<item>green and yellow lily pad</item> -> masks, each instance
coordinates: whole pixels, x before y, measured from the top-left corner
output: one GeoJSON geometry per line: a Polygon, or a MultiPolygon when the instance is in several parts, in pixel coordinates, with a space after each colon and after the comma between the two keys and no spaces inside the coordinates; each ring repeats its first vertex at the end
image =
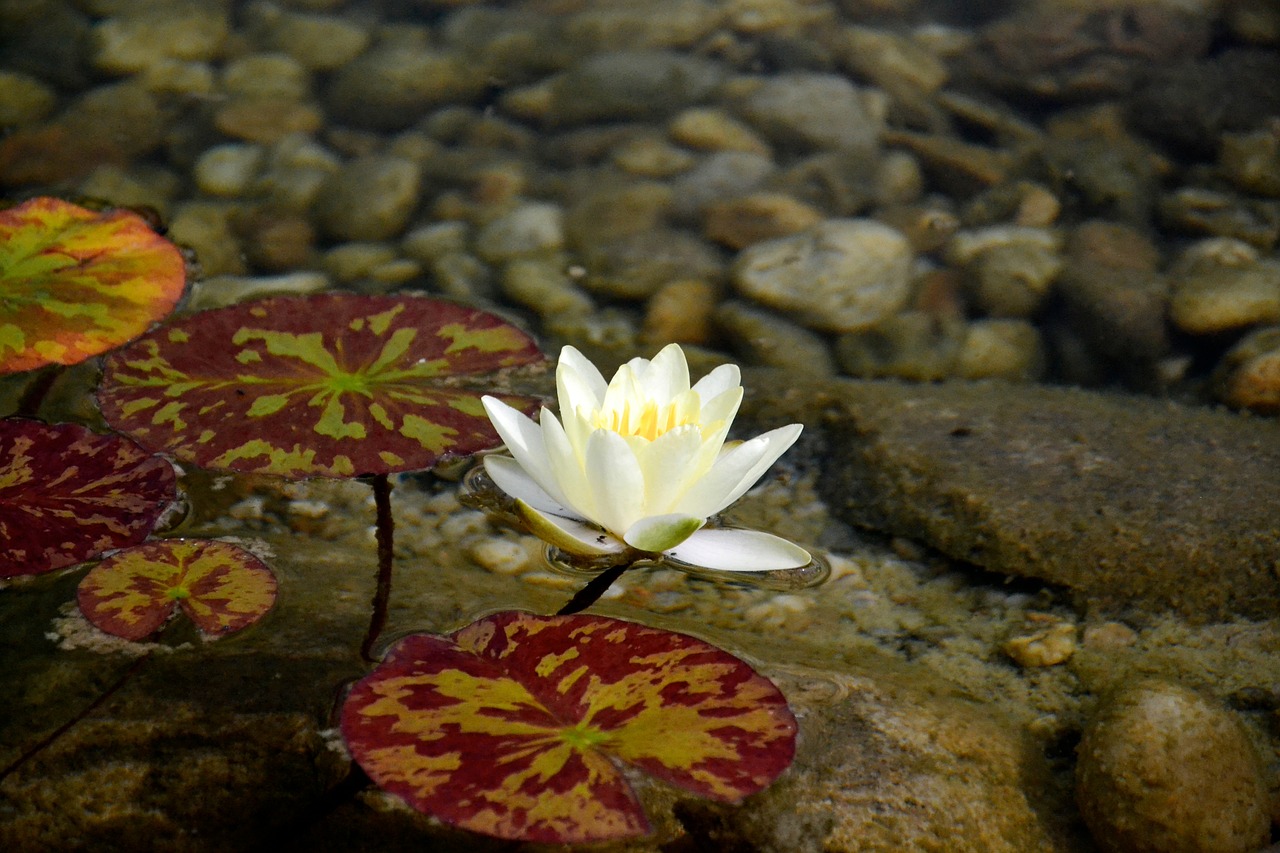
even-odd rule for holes
{"type": "MultiPolygon", "coordinates": [[[[286,477],[346,477],[425,469],[445,457],[465,455],[500,444],[480,402],[500,371],[544,360],[530,336],[492,314],[428,297],[329,293],[306,297],[281,297],[199,313],[159,329],[108,357],[98,397],[106,421],[145,446],[206,468],[279,475],[286,477]]],[[[537,404],[535,398],[499,394],[525,411],[537,404]]]]}
{"type": "Polygon", "coordinates": [[[78,587],[79,609],[92,624],[109,634],[136,641],[148,637],[165,625],[177,609],[181,609],[205,635],[219,636],[238,631],[258,621],[273,607],[278,586],[271,570],[253,554],[233,544],[212,540],[165,539],[136,546],[112,554],[88,572],[78,587]]]}
{"type": "Polygon", "coordinates": [[[31,370],[50,364],[73,365],[135,339],[173,310],[185,288],[185,263],[180,251],[135,213],[117,209],[98,213],[58,199],[41,197],[0,212],[0,375],[31,370]]]}
{"type": "Polygon", "coordinates": [[[355,760],[380,787],[442,821],[495,837],[547,843],[578,843],[640,836],[650,830],[639,800],[620,770],[627,764],[692,793],[733,803],[769,785],[794,758],[796,723],[783,696],[772,683],[730,654],[689,636],[595,615],[543,616],[506,610],[490,615],[449,636],[411,635],[395,644],[375,671],[354,686],[341,711],[341,732],[355,760]]]}

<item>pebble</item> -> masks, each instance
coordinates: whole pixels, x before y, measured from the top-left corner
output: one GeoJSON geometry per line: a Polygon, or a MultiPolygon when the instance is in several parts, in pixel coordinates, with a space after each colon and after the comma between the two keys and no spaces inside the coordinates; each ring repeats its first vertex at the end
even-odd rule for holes
{"type": "Polygon", "coordinates": [[[401,247],[406,255],[426,263],[448,253],[465,251],[468,245],[471,227],[467,222],[456,220],[429,223],[412,229],[401,239],[401,247]]]}
{"type": "Polygon", "coordinates": [[[324,116],[317,105],[298,102],[288,98],[264,97],[244,97],[232,99],[218,107],[214,115],[214,124],[217,129],[228,136],[246,141],[268,144],[276,142],[292,134],[312,134],[323,126],[324,116]]]}
{"type": "Polygon", "coordinates": [[[886,151],[878,160],[875,177],[875,198],[879,204],[887,206],[913,204],[924,194],[926,180],[919,159],[910,152],[898,150],[886,151]]]}
{"type": "Polygon", "coordinates": [[[351,242],[336,246],[325,252],[324,259],[324,271],[341,283],[354,282],[358,279],[365,278],[375,266],[388,263],[396,258],[396,248],[389,243],[367,242],[351,242]]]}
{"type": "Polygon", "coordinates": [[[526,202],[485,225],[476,235],[475,250],[478,256],[491,263],[498,263],[519,258],[556,252],[564,247],[565,240],[562,209],[557,205],[543,202],[526,202]]]}
{"type": "Polygon", "coordinates": [[[732,280],[739,293],[763,305],[793,314],[805,324],[824,331],[852,331],[872,325],[904,308],[910,297],[912,254],[908,240],[900,231],[871,219],[829,219],[801,233],[754,244],[740,252],[732,267],[732,280]]]}
{"type": "Polygon", "coordinates": [[[529,548],[521,542],[510,538],[500,537],[482,538],[467,549],[468,556],[484,569],[497,574],[508,575],[515,575],[523,573],[535,564],[529,548]]]}
{"type": "Polygon", "coordinates": [[[281,275],[256,277],[221,275],[201,279],[193,285],[187,306],[191,310],[202,310],[227,306],[254,299],[277,295],[304,295],[332,289],[333,281],[323,273],[308,271],[300,271],[281,275]]]}
{"type": "Polygon", "coordinates": [[[920,161],[924,170],[940,188],[963,197],[1008,182],[1015,165],[1015,158],[1010,151],[966,142],[950,136],[894,129],[883,132],[883,140],[886,144],[903,148],[914,154],[920,161]]]}
{"type": "Polygon", "coordinates": [[[264,172],[255,186],[256,193],[266,196],[273,207],[290,212],[310,214],[325,181],[342,168],[342,162],[338,155],[310,137],[303,134],[290,134],[269,147],[268,162],[264,172]]]}
{"type": "Polygon", "coordinates": [[[847,375],[862,378],[891,378],[921,382],[942,380],[953,375],[966,332],[964,324],[957,319],[940,318],[921,311],[905,311],[888,318],[870,328],[840,335],[835,342],[835,355],[841,369],[847,375]]]}
{"type": "Polygon", "coordinates": [[[96,168],[79,184],[79,192],[88,198],[109,199],[114,205],[134,207],[152,207],[167,217],[172,200],[182,193],[184,183],[181,177],[170,170],[146,165],[138,165],[126,170],[113,165],[103,165],[96,168]]]}
{"type": "Polygon", "coordinates": [[[703,234],[710,240],[736,250],[761,241],[794,234],[814,226],[823,219],[822,211],[782,193],[756,192],[741,197],[708,203],[703,210],[703,234]]]}
{"type": "Polygon", "coordinates": [[[349,242],[334,247],[325,253],[323,260],[323,268],[335,281],[345,284],[360,280],[371,276],[373,269],[397,259],[397,250],[393,244],[378,242],[349,242]]]}
{"type": "Polygon", "coordinates": [[[250,5],[246,13],[251,34],[266,48],[288,54],[306,68],[313,71],[332,71],[343,67],[362,53],[371,41],[370,33],[361,25],[333,15],[286,11],[273,3],[258,2],[250,5]]]}
{"type": "Polygon", "coordinates": [[[336,71],[326,93],[326,104],[334,117],[357,127],[379,130],[394,130],[409,127],[428,110],[445,104],[470,103],[484,92],[489,83],[485,69],[456,53],[427,46],[425,35],[420,38],[393,39],[376,45],[336,71]]]}
{"type": "Polygon", "coordinates": [[[1218,399],[1230,406],[1268,415],[1280,414],[1280,326],[1265,326],[1248,333],[1224,355],[1214,372],[1214,391],[1218,399]]]}
{"type": "Polygon", "coordinates": [[[107,74],[124,75],[141,71],[169,59],[212,61],[219,56],[229,36],[229,25],[226,12],[220,4],[198,2],[194,0],[172,0],[172,2],[147,4],[135,12],[107,18],[94,25],[91,34],[91,61],[95,69],[107,74]]]}
{"type": "Polygon", "coordinates": [[[214,146],[205,150],[193,166],[193,176],[198,189],[205,194],[220,197],[236,197],[244,194],[256,177],[265,159],[265,152],[260,145],[230,143],[214,146]]]}
{"type": "Polygon", "coordinates": [[[1149,364],[1165,354],[1170,346],[1166,318],[1170,287],[1166,276],[1160,272],[1160,252],[1147,236],[1132,226],[1092,219],[1077,226],[1068,237],[1064,270],[1058,280],[1057,290],[1066,304],[1069,322],[1099,353],[1128,364],[1149,364]]]}
{"type": "Polygon", "coordinates": [[[1254,853],[1268,842],[1270,827],[1268,793],[1261,761],[1241,722],[1223,706],[1180,684],[1158,679],[1144,679],[1121,686],[1104,699],[1086,727],[1077,751],[1076,787],[1078,804],[1099,848],[1110,853],[1176,853],[1201,850],[1205,853],[1254,853]]]}
{"type": "Polygon", "coordinates": [[[383,240],[395,237],[405,228],[418,202],[421,167],[413,161],[384,155],[371,155],[353,160],[325,180],[315,201],[316,222],[325,233],[337,240],[383,240]]]}
{"type": "Polygon", "coordinates": [[[647,299],[669,281],[690,278],[721,279],[723,270],[723,261],[716,250],[691,234],[676,229],[656,228],[651,230],[619,238],[597,246],[588,246],[583,249],[584,263],[588,273],[584,283],[591,292],[624,299],[647,299]]]}
{"type": "Polygon", "coordinates": [[[235,221],[236,227],[244,242],[246,255],[255,268],[280,273],[301,269],[310,266],[317,236],[314,227],[303,214],[264,207],[247,211],[235,221]]]}
{"type": "Polygon", "coordinates": [[[944,249],[955,234],[960,224],[959,219],[944,207],[931,203],[884,206],[876,214],[879,220],[901,231],[907,238],[913,250],[918,253],[934,253],[944,249]]]}
{"type": "Polygon", "coordinates": [[[592,298],[575,285],[558,264],[539,259],[513,260],[503,267],[500,278],[500,288],[503,295],[514,302],[530,309],[542,318],[590,314],[595,308],[592,298]]]}
{"type": "Polygon", "coordinates": [[[1014,226],[993,226],[987,228],[958,232],[948,248],[948,260],[964,268],[972,299],[985,314],[1003,317],[1028,317],[1037,312],[1047,297],[1054,282],[1064,266],[1060,253],[1061,240],[1049,230],[1014,226]]]}
{"type": "Polygon", "coordinates": [[[1258,251],[1248,244],[1232,238],[1211,238],[1197,242],[1184,251],[1170,270],[1172,289],[1169,315],[1176,326],[1190,334],[1210,334],[1253,325],[1280,321],[1280,262],[1260,259],[1258,251]]]}
{"type": "Polygon", "coordinates": [[[693,219],[707,203],[750,192],[766,181],[777,168],[770,158],[761,155],[734,151],[726,151],[709,154],[696,166],[673,182],[674,208],[677,215],[693,219]]]}
{"type": "Polygon", "coordinates": [[[679,279],[665,284],[647,301],[640,339],[657,345],[672,342],[691,344],[708,344],[712,336],[711,317],[718,299],[718,287],[703,279],[679,279]]]}
{"type": "Polygon", "coordinates": [[[222,70],[221,79],[223,90],[228,94],[253,98],[266,98],[297,101],[309,97],[311,88],[309,71],[288,53],[257,53],[238,57],[228,62],[222,70]]]}
{"type": "Polygon", "coordinates": [[[736,151],[770,157],[771,151],[769,144],[749,126],[739,121],[723,109],[716,107],[694,107],[682,111],[672,119],[668,126],[668,132],[673,141],[689,148],[712,151],[736,151]]]}
{"type": "Polygon", "coordinates": [[[560,36],[579,52],[594,52],[619,48],[624,46],[663,47],[689,46],[708,35],[721,21],[723,14],[719,3],[706,0],[649,0],[642,4],[610,2],[581,4],[564,20],[560,36]]]}
{"type": "Polygon", "coordinates": [[[217,75],[212,65],[207,62],[164,59],[150,66],[133,77],[151,94],[192,99],[214,99],[218,97],[218,86],[217,75]]]}
{"type": "Polygon", "coordinates": [[[1003,651],[1021,667],[1040,667],[1060,665],[1070,659],[1077,648],[1077,629],[1074,624],[1041,614],[1029,614],[1026,630],[1006,640],[1002,647],[1003,651]]]}
{"type": "Polygon", "coordinates": [[[529,87],[509,91],[500,99],[503,107],[524,118],[533,118],[553,126],[573,125],[594,122],[661,118],[704,100],[719,86],[725,75],[724,67],[712,60],[665,50],[627,50],[603,53],[588,57],[570,69],[529,87]]]}
{"type": "Polygon", "coordinates": [[[0,126],[15,127],[40,122],[52,113],[57,103],[57,95],[52,89],[37,78],[18,72],[0,69],[0,126]]]}
{"type": "Polygon", "coordinates": [[[993,379],[1026,382],[1041,378],[1045,368],[1045,352],[1038,328],[1029,321],[1021,319],[983,318],[974,321],[969,325],[958,355],[955,371],[956,376],[968,380],[993,379]]]}
{"type": "Polygon", "coordinates": [[[1176,188],[1160,198],[1159,217],[1165,227],[1182,233],[1236,238],[1250,244],[1263,251],[1270,251],[1280,240],[1280,201],[1245,197],[1230,191],[1193,186],[1176,188]]]}
{"type": "Polygon", "coordinates": [[[233,226],[233,220],[237,214],[237,207],[229,201],[191,201],[183,203],[176,208],[168,224],[168,237],[177,243],[195,250],[203,276],[233,275],[240,276],[248,272],[245,256],[233,226]]]}
{"type": "Polygon", "coordinates": [[[614,151],[611,159],[618,168],[627,173],[643,177],[664,178],[673,176],[692,168],[697,161],[695,155],[687,150],[679,147],[660,137],[649,135],[642,135],[625,142],[614,151]]]}
{"type": "Polygon", "coordinates": [[[1267,130],[1236,134],[1232,133],[1223,134],[1219,161],[1223,174],[1243,191],[1271,197],[1280,197],[1280,137],[1275,126],[1267,130]]]}
{"type": "Polygon", "coordinates": [[[492,298],[494,296],[490,267],[473,255],[465,252],[447,252],[433,259],[428,265],[434,283],[443,293],[458,300],[475,302],[492,298]]]}
{"type": "Polygon", "coordinates": [[[869,95],[840,75],[808,72],[789,72],[763,79],[738,102],[737,112],[753,127],[777,144],[808,151],[816,150],[843,149],[867,153],[875,150],[883,125],[883,105],[880,99],[869,95]]]}
{"type": "Polygon", "coordinates": [[[0,139],[0,185],[45,184],[57,183],[83,176],[99,165],[128,163],[159,148],[165,140],[165,121],[156,97],[136,82],[130,81],[95,87],[85,91],[49,122],[23,127],[0,139]]]}
{"type": "Polygon", "coordinates": [[[653,181],[638,181],[619,185],[584,187],[582,192],[576,194],[566,214],[565,227],[569,241],[576,246],[589,246],[606,242],[628,235],[638,234],[659,227],[673,208],[674,192],[669,185],[653,181]]]}
{"type": "Polygon", "coordinates": [[[909,37],[884,30],[855,26],[846,28],[840,33],[838,53],[840,61],[858,76],[869,79],[888,90],[900,92],[904,88],[927,94],[939,90],[949,78],[947,67],[941,59],[921,43],[909,37]]]}
{"type": "Polygon", "coordinates": [[[712,314],[713,324],[722,331],[736,354],[745,362],[752,365],[774,367],[817,378],[835,376],[836,368],[832,353],[823,338],[808,329],[790,322],[772,313],[736,300],[720,302],[712,314]]]}

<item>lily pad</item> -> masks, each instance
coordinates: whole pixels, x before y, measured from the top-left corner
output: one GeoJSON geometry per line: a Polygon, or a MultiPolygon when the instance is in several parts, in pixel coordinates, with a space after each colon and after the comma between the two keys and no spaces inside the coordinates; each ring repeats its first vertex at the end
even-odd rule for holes
{"type": "Polygon", "coordinates": [[[769,785],[793,761],[796,724],[778,688],[732,655],[693,637],[599,616],[541,616],[506,610],[490,615],[449,636],[411,635],[395,644],[375,671],[354,686],[341,711],[341,732],[354,758],[380,787],[445,822],[494,837],[567,844],[646,835],[650,828],[638,799],[618,767],[624,763],[701,796],[732,803],[769,785]]]}
{"type": "MultiPolygon", "coordinates": [[[[543,360],[531,337],[494,315],[432,298],[329,293],[306,297],[281,297],[199,313],[158,330],[108,357],[98,399],[108,423],[148,447],[207,468],[295,477],[345,477],[425,469],[446,456],[469,454],[501,443],[485,414],[480,398],[494,384],[494,372],[543,360]]],[[[536,404],[535,398],[499,395],[526,411],[536,404]]]]}
{"type": "Polygon", "coordinates": [[[31,370],[50,364],[73,365],[121,345],[139,336],[174,309],[185,287],[185,262],[177,247],[152,230],[138,214],[123,210],[96,212],[53,198],[37,198],[0,212],[0,374],[31,370]]]}
{"type": "Polygon", "coordinates": [[[171,465],[120,436],[99,435],[74,424],[47,425],[34,420],[0,419],[0,577],[37,574],[83,562],[105,552],[143,542],[160,516],[177,498],[175,473],[171,465]]]}
{"type": "Polygon", "coordinates": [[[140,640],[160,629],[179,606],[204,634],[222,635],[238,631],[258,621],[274,604],[278,588],[273,573],[261,560],[241,547],[213,540],[168,539],[144,544],[114,553],[89,571],[78,586],[79,609],[93,625],[106,632],[130,640],[140,640]]]}

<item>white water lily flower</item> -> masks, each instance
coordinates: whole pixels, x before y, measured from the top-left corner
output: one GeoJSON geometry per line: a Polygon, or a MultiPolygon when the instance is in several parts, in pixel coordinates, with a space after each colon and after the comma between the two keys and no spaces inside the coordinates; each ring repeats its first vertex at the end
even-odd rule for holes
{"type": "Polygon", "coordinates": [[[483,397],[484,409],[513,456],[485,456],[485,470],[499,488],[515,500],[517,513],[531,531],[562,551],[588,558],[659,556],[698,567],[737,571],[765,571],[803,567],[811,561],[809,552],[783,539],[760,531],[704,527],[708,518],[724,510],[750,488],[798,437],[803,427],[796,423],[726,446],[727,433],[743,396],[736,365],[719,366],[691,387],[687,362],[680,346],[671,343],[651,360],[636,358],[621,367],[608,385],[596,367],[571,345],[563,348],[556,373],[561,421],[544,407],[537,423],[494,397],[483,397]]]}

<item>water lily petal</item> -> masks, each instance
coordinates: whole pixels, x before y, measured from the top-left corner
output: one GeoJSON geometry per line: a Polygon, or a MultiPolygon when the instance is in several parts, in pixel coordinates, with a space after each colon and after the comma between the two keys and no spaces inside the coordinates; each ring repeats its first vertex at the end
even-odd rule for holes
{"type": "Polygon", "coordinates": [[[726,428],[732,423],[743,397],[743,389],[739,386],[729,389],[709,399],[704,399],[702,403],[701,416],[701,421],[704,427],[721,421],[726,428]]]}
{"type": "Polygon", "coordinates": [[[637,520],[644,516],[644,478],[635,455],[626,441],[615,432],[601,429],[593,432],[588,439],[586,450],[586,469],[592,497],[593,514],[589,519],[617,534],[624,532],[637,520]]]}
{"type": "Polygon", "coordinates": [[[582,406],[598,408],[603,401],[607,384],[597,368],[573,346],[566,346],[561,349],[556,372],[557,391],[562,413],[567,408],[576,408],[582,406]]]}
{"type": "Polygon", "coordinates": [[[622,552],[626,547],[624,543],[595,525],[588,524],[584,520],[543,512],[522,501],[516,500],[516,512],[529,531],[542,540],[561,550],[571,554],[589,557],[598,557],[622,552]]]}
{"type": "MultiPolygon", "coordinates": [[[[491,396],[483,396],[482,402],[491,422],[514,458],[545,492],[559,502],[565,503],[566,499],[559,489],[545,449],[540,427],[529,418],[500,400],[491,396]]],[[[543,416],[548,415],[547,410],[543,409],[543,416]]]]}
{"type": "Polygon", "coordinates": [[[733,388],[741,388],[741,372],[736,364],[724,364],[715,368],[699,380],[692,386],[694,391],[698,393],[706,406],[706,402],[733,388]]]}
{"type": "Polygon", "coordinates": [[[672,429],[636,453],[644,479],[645,487],[645,513],[650,514],[662,514],[670,512],[675,503],[687,490],[690,484],[704,474],[715,460],[715,452],[703,452],[704,441],[700,428],[694,424],[672,429]]]}
{"type": "Polygon", "coordinates": [[[641,370],[637,370],[637,378],[640,391],[644,397],[656,401],[661,405],[690,389],[688,365],[683,351],[679,345],[674,343],[666,346],[641,370]]]}
{"type": "Polygon", "coordinates": [[[675,509],[686,514],[708,517],[719,512],[736,500],[759,479],[778,457],[790,447],[799,436],[802,425],[792,424],[768,432],[739,444],[721,455],[703,478],[692,485],[675,509]]]}
{"type": "Polygon", "coordinates": [[[759,531],[736,529],[709,529],[703,528],[676,547],[666,551],[665,556],[674,562],[696,567],[725,571],[772,571],[795,568],[807,565],[813,557],[806,550],[780,537],[759,531]]]}
{"type": "Polygon", "coordinates": [[[704,519],[678,514],[665,514],[667,515],[652,516],[639,520],[628,529],[623,539],[630,546],[639,550],[649,552],[662,552],[681,544],[702,527],[704,519]]]}
{"type": "Polygon", "coordinates": [[[573,515],[572,511],[546,492],[525,470],[514,458],[502,455],[488,455],[482,460],[485,470],[497,487],[510,497],[524,502],[538,509],[562,515],[573,515]]]}
{"type": "Polygon", "coordinates": [[[554,476],[568,507],[584,518],[595,517],[593,497],[584,469],[584,460],[573,447],[564,428],[554,415],[545,412],[540,419],[544,447],[554,476]]]}

